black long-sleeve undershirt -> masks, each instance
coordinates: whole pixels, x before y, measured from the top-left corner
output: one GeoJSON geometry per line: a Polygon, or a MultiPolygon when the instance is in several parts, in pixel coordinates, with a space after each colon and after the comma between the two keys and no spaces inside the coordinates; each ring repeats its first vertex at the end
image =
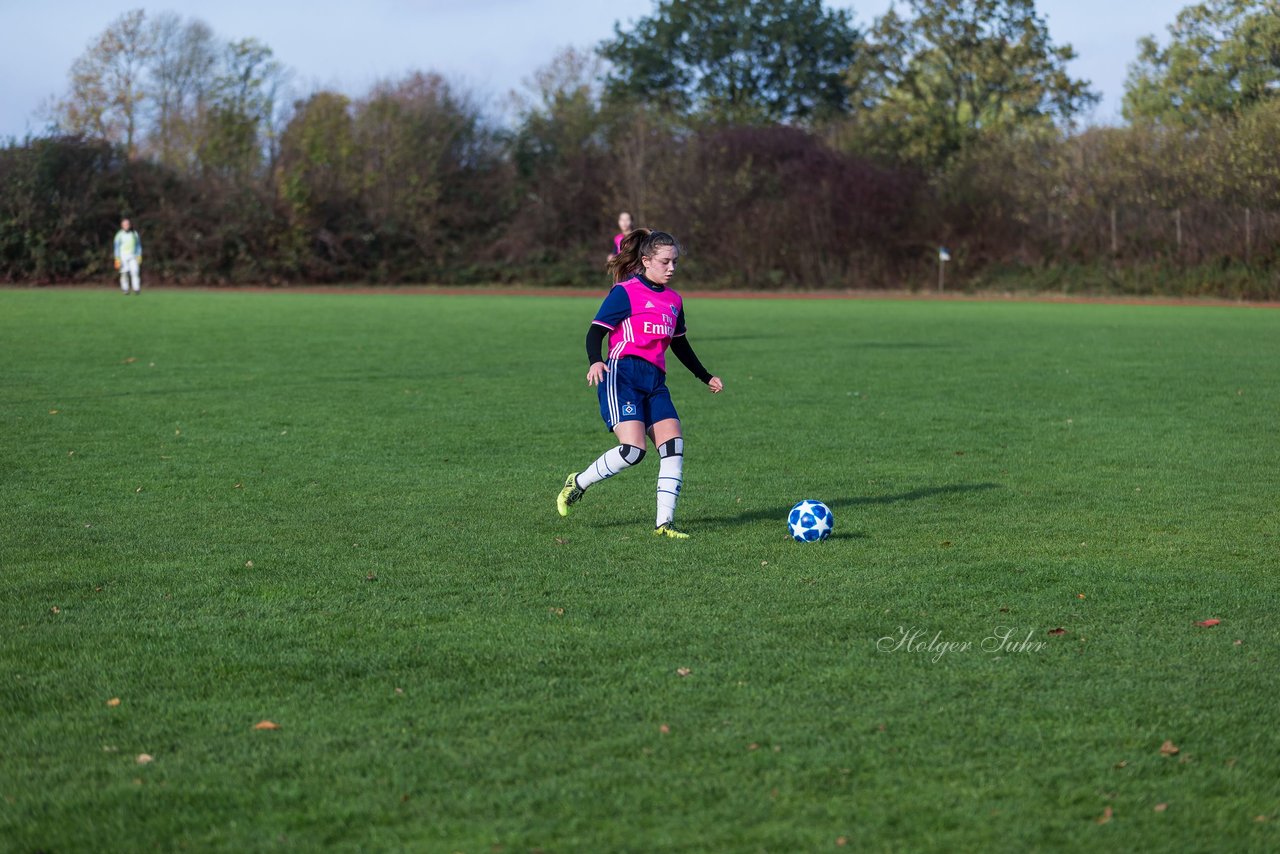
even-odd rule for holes
{"type": "Polygon", "coordinates": [[[680,336],[672,339],[670,350],[693,375],[704,383],[709,383],[713,376],[701,363],[694,351],[686,336],[680,336]]]}
{"type": "MultiPolygon", "coordinates": [[[[690,372],[702,382],[709,383],[713,376],[700,362],[686,336],[681,335],[672,339],[670,350],[690,372]]],[[[602,346],[608,330],[604,327],[593,323],[588,330],[586,338],[586,349],[589,366],[599,362],[604,362],[602,355],[602,346]]]]}

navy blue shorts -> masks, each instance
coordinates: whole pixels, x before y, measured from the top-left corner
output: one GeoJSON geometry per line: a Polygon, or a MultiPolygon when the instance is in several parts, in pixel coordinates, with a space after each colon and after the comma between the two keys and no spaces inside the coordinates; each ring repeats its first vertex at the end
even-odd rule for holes
{"type": "Polygon", "coordinates": [[[620,423],[628,421],[642,421],[647,429],[656,423],[668,419],[679,419],[665,382],[665,373],[644,359],[629,356],[608,362],[609,370],[598,387],[601,414],[610,432],[620,423]]]}

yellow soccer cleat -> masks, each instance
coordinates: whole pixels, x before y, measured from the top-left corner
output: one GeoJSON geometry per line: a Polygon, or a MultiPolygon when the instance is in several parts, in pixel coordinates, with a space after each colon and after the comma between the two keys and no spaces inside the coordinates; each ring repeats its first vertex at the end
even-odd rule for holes
{"type": "Polygon", "coordinates": [[[563,488],[557,497],[556,502],[558,512],[561,517],[568,516],[570,512],[569,508],[583,497],[586,491],[578,487],[576,480],[576,473],[570,473],[567,477],[563,488]]]}
{"type": "Polygon", "coordinates": [[[654,532],[655,536],[663,536],[674,539],[688,539],[690,535],[676,528],[670,523],[665,523],[655,528],[654,532]]]}

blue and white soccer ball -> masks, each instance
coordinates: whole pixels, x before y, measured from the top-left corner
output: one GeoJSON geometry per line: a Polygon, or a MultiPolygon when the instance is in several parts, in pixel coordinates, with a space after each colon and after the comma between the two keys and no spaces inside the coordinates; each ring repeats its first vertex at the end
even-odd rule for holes
{"type": "Polygon", "coordinates": [[[791,510],[788,517],[788,527],[791,535],[797,542],[813,542],[827,539],[831,534],[834,524],[834,517],[830,509],[823,502],[815,500],[803,500],[795,505],[791,510]]]}

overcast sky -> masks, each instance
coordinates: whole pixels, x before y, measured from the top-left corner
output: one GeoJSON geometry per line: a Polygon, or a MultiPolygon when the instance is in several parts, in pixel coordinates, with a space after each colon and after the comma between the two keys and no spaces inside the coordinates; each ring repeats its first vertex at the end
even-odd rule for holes
{"type": "MultiPolygon", "coordinates": [[[[141,6],[152,12],[170,10],[207,21],[222,38],[255,37],[272,47],[278,59],[295,72],[294,85],[303,93],[323,86],[359,94],[377,79],[397,76],[411,69],[435,70],[497,101],[564,46],[589,47],[610,36],[619,14],[631,19],[652,9],[652,2],[619,3],[596,0],[368,0],[359,3],[328,0],[193,0],[146,5],[136,0],[0,0],[0,30],[5,36],[0,56],[0,138],[41,132],[42,124],[34,115],[42,100],[65,91],[68,67],[95,36],[124,11],[141,6]]],[[[1136,54],[1136,39],[1147,33],[1161,34],[1188,0],[1040,0],[1039,9],[1048,19],[1053,40],[1073,44],[1080,56],[1072,72],[1091,81],[1105,97],[1094,118],[1103,122],[1117,119],[1127,66],[1136,54]]],[[[890,6],[888,0],[829,4],[852,9],[863,26],[890,6]]]]}

